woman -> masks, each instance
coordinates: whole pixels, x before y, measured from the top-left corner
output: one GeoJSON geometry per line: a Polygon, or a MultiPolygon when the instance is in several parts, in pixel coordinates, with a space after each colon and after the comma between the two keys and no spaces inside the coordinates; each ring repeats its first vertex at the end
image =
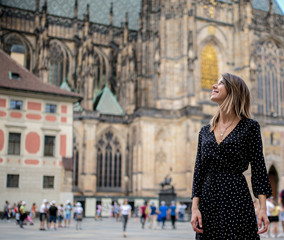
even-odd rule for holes
{"type": "Polygon", "coordinates": [[[191,223],[193,228],[196,233],[196,239],[250,239],[248,240],[260,239],[259,234],[264,233],[267,229],[269,223],[266,212],[266,198],[270,196],[272,191],[268,178],[262,151],[262,143],[259,124],[254,120],[250,119],[250,94],[248,88],[245,83],[241,78],[227,72],[213,87],[211,98],[212,101],[218,103],[218,110],[211,120],[209,125],[203,127],[199,134],[198,149],[195,167],[192,194],[192,216],[191,223]],[[246,180],[242,173],[248,169],[249,163],[251,166],[251,179],[254,196],[259,199],[260,207],[256,222],[254,207],[246,180]]]}
{"type": "Polygon", "coordinates": [[[120,211],[120,218],[122,218],[123,228],[123,236],[126,237],[126,228],[128,220],[131,216],[131,207],[128,203],[128,200],[126,199],[124,199],[124,202],[122,206],[121,204],[120,211]]]}
{"type": "Polygon", "coordinates": [[[77,202],[76,205],[76,207],[74,211],[75,211],[76,215],[76,230],[80,230],[78,229],[82,230],[82,226],[83,214],[83,210],[82,206],[80,202],[77,202]]]}

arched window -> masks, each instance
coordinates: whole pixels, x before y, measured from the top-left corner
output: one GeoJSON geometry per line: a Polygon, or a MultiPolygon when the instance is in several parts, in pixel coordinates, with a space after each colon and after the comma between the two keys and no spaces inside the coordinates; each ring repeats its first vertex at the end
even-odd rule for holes
{"type": "Polygon", "coordinates": [[[106,65],[104,60],[102,56],[96,53],[95,52],[94,61],[94,70],[93,68],[94,74],[93,93],[94,99],[94,101],[100,91],[102,90],[106,83],[106,65]]]}
{"type": "Polygon", "coordinates": [[[63,49],[58,43],[59,42],[52,42],[50,46],[50,51],[49,60],[50,58],[49,65],[49,83],[54,84],[52,85],[60,86],[65,78],[67,78],[69,69],[69,64],[68,57],[66,53],[63,49]]]}
{"type": "Polygon", "coordinates": [[[203,49],[201,55],[201,83],[202,89],[212,90],[212,85],[216,83],[218,79],[218,60],[217,53],[213,45],[211,44],[207,44],[203,49]]]}
{"type": "Polygon", "coordinates": [[[105,191],[119,189],[121,188],[122,174],[122,159],[121,148],[120,144],[118,140],[111,131],[107,131],[106,133],[101,136],[97,144],[97,191],[105,191]]]}
{"type": "Polygon", "coordinates": [[[283,49],[273,41],[269,40],[258,44],[256,51],[256,62],[257,68],[256,72],[257,80],[257,95],[258,113],[271,116],[284,116],[284,82],[283,78],[284,74],[284,53],[283,49]]]}
{"type": "Polygon", "coordinates": [[[30,48],[28,44],[27,44],[23,41],[16,35],[9,35],[4,41],[4,50],[7,54],[11,55],[11,50],[16,46],[22,46],[24,50],[24,67],[25,67],[29,70],[31,70],[31,61],[30,48]]]}

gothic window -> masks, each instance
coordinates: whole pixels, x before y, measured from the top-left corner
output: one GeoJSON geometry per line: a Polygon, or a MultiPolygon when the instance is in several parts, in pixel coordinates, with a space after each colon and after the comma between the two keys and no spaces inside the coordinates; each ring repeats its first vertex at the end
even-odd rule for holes
{"type": "Polygon", "coordinates": [[[69,65],[68,57],[66,53],[63,49],[57,42],[53,42],[50,46],[50,56],[49,75],[49,83],[54,84],[52,85],[60,86],[65,78],[67,78],[68,75],[69,65]]]}
{"type": "Polygon", "coordinates": [[[256,62],[257,68],[256,72],[257,82],[257,97],[258,113],[271,116],[284,116],[284,82],[283,78],[284,74],[284,52],[282,48],[277,44],[270,40],[258,44],[256,51],[256,62]]]}
{"type": "Polygon", "coordinates": [[[105,62],[102,56],[96,53],[95,52],[94,61],[94,70],[93,68],[94,74],[93,93],[93,95],[94,99],[95,99],[97,95],[102,89],[105,86],[106,82],[106,67],[105,62]]]}
{"type": "Polygon", "coordinates": [[[103,134],[97,144],[97,185],[98,191],[104,191],[117,189],[121,189],[122,173],[122,159],[121,148],[120,144],[117,139],[111,131],[107,131],[104,135],[103,134]]]}
{"type": "Polygon", "coordinates": [[[218,79],[218,60],[217,53],[213,45],[209,44],[203,48],[201,55],[201,83],[202,89],[212,90],[212,85],[216,83],[218,79]]]}
{"type": "Polygon", "coordinates": [[[29,70],[31,70],[31,62],[30,49],[28,45],[17,36],[15,35],[11,35],[6,38],[4,42],[4,50],[7,54],[11,55],[12,49],[24,49],[24,51],[15,51],[24,55],[24,66],[29,70]]]}

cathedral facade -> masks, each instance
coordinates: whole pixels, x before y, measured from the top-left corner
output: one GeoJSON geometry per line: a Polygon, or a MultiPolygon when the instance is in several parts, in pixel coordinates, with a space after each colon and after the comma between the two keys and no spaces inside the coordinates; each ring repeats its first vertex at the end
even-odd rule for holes
{"type": "MultiPolygon", "coordinates": [[[[14,45],[24,46],[25,67],[44,81],[78,93],[83,97],[82,103],[74,108],[73,136],[73,192],[76,199],[86,203],[86,207],[92,211],[91,203],[104,198],[115,200],[127,196],[130,200],[149,199],[156,199],[161,188],[160,183],[169,176],[180,201],[190,201],[192,181],[199,128],[208,123],[217,106],[210,101],[211,89],[223,73],[230,72],[240,76],[244,79],[251,91],[253,116],[261,125],[265,157],[274,197],[284,186],[284,16],[275,0],[145,0],[121,1],[83,0],[77,1],[37,0],[31,1],[1,0],[1,39],[0,48],[10,54],[14,45]]],[[[250,176],[249,170],[246,174],[249,182],[250,176]]]]}

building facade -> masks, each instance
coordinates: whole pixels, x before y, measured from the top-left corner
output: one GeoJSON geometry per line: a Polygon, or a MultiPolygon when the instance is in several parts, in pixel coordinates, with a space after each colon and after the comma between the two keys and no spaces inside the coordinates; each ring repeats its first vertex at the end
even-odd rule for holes
{"type": "Polygon", "coordinates": [[[73,200],[72,185],[73,124],[73,103],[78,101],[80,97],[78,94],[66,91],[52,85],[44,83],[1,50],[0,51],[0,174],[0,192],[1,190],[0,202],[3,203],[7,200],[12,204],[22,200],[26,201],[27,205],[27,209],[31,209],[31,205],[35,202],[39,207],[43,199],[54,200],[57,202],[66,202],[66,200],[73,200]]]}
{"type": "MultiPolygon", "coordinates": [[[[22,45],[25,50],[25,66],[45,81],[58,86],[64,84],[73,91],[83,95],[81,105],[74,114],[73,170],[73,192],[76,199],[86,203],[86,207],[91,216],[94,209],[95,203],[104,199],[105,203],[125,197],[137,202],[143,199],[156,199],[161,187],[160,183],[167,177],[171,176],[179,201],[190,201],[192,180],[197,143],[197,136],[201,126],[208,123],[217,106],[210,102],[211,85],[216,82],[222,73],[230,72],[240,76],[245,80],[251,91],[253,117],[261,124],[265,156],[274,196],[284,187],[284,120],[284,60],[283,56],[284,44],[284,16],[275,0],[240,0],[236,1],[224,0],[167,0],[103,1],[62,1],[61,5],[55,0],[42,1],[38,0],[33,1],[1,0],[1,48],[10,53],[13,45],[22,45]]],[[[249,170],[246,174],[249,182],[250,176],[249,170]]]]}

